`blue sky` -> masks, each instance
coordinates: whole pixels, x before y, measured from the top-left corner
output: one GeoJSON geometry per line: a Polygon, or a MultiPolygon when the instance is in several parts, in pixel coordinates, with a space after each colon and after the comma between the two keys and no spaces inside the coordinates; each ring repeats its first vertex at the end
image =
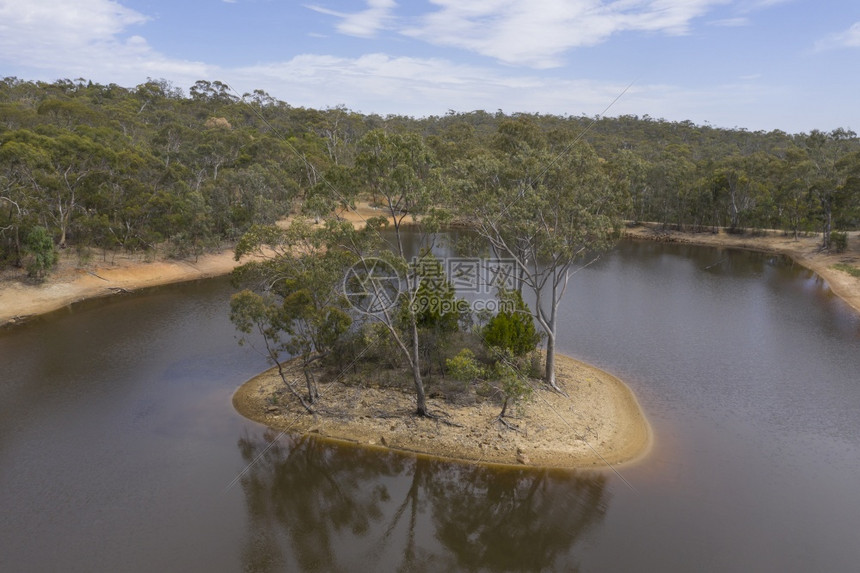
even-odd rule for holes
{"type": "Polygon", "coordinates": [[[343,105],[358,112],[423,116],[476,110],[594,116],[600,114],[630,85],[606,115],[631,114],[726,127],[794,132],[842,127],[860,131],[860,3],[856,0],[433,0],[309,0],[305,2],[273,0],[0,0],[0,75],[43,80],[79,77],[131,87],[152,78],[164,78],[185,89],[199,79],[224,81],[240,93],[261,89],[292,105],[319,108],[343,105]]]}

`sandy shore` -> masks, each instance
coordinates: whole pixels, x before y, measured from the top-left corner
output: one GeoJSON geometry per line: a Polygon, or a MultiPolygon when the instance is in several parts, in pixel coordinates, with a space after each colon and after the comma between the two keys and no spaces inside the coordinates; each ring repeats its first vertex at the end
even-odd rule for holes
{"type": "MultiPolygon", "coordinates": [[[[224,275],[237,266],[231,249],[218,253],[204,255],[195,261],[165,260],[147,262],[140,256],[117,255],[109,262],[92,262],[81,266],[74,254],[66,253],[61,256],[60,265],[43,284],[31,284],[21,280],[23,272],[8,272],[0,278],[0,326],[23,321],[32,316],[54,311],[78,301],[154,286],[224,275]]],[[[849,248],[842,254],[821,253],[818,249],[819,236],[803,237],[797,240],[780,232],[772,233],[763,236],[731,235],[724,233],[684,233],[662,230],[652,225],[634,227],[627,230],[626,236],[630,238],[678,242],[707,246],[740,248],[787,255],[800,264],[814,271],[826,281],[834,293],[860,313],[860,279],[833,268],[833,264],[844,263],[860,268],[860,232],[850,233],[849,248]]],[[[342,213],[343,218],[359,226],[369,217],[379,216],[381,212],[362,203],[357,210],[342,213]]]]}
{"type": "MultiPolygon", "coordinates": [[[[271,398],[284,385],[274,368],[246,382],[234,393],[233,404],[241,414],[270,427],[294,433],[305,433],[377,447],[483,463],[564,468],[595,468],[632,462],[644,456],[652,445],[650,427],[634,395],[623,382],[603,371],[565,356],[557,356],[558,381],[570,396],[564,396],[540,386],[520,417],[509,419],[520,431],[508,429],[498,422],[499,404],[485,402],[467,406],[458,406],[439,399],[428,398],[428,410],[439,414],[460,427],[414,416],[414,395],[407,391],[350,386],[337,382],[321,384],[320,415],[314,417],[289,402],[287,406],[273,405],[271,398]]],[[[291,375],[301,377],[301,371],[291,375]]]]}
{"type": "Polygon", "coordinates": [[[232,251],[202,256],[196,261],[165,260],[154,262],[145,262],[141,257],[117,256],[113,263],[77,265],[75,255],[63,255],[56,271],[43,284],[30,284],[8,277],[0,285],[0,325],[24,321],[32,316],[50,312],[82,300],[112,295],[143,288],[223,275],[230,272],[236,265],[232,251]]]}
{"type": "MultiPolygon", "coordinates": [[[[222,252],[203,255],[195,260],[175,260],[169,259],[147,262],[143,256],[119,254],[112,256],[109,262],[92,261],[81,265],[76,254],[68,252],[62,253],[57,267],[46,281],[40,284],[26,282],[23,271],[9,271],[0,278],[0,326],[22,322],[33,316],[55,311],[82,300],[114,295],[143,288],[226,275],[237,266],[232,249],[226,249],[222,252]]],[[[359,205],[358,210],[342,213],[343,218],[360,227],[368,217],[379,216],[380,212],[365,205],[359,205]]],[[[288,218],[280,224],[290,224],[288,218]]]]}
{"type": "Polygon", "coordinates": [[[780,231],[772,231],[759,236],[729,234],[722,230],[718,232],[690,233],[665,230],[654,224],[647,224],[628,228],[624,235],[630,239],[664,241],[715,247],[744,249],[789,256],[797,263],[813,271],[827,282],[831,290],[860,314],[860,279],[840,270],[833,268],[834,264],[843,263],[860,269],[860,232],[850,232],[848,246],[845,252],[838,254],[820,251],[821,238],[818,234],[797,239],[780,231]]]}

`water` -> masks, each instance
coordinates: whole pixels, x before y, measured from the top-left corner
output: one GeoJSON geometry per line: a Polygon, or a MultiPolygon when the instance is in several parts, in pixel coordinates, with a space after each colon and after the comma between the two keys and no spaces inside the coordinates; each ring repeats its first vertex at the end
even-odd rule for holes
{"type": "Polygon", "coordinates": [[[568,298],[561,335],[564,351],[608,369],[631,383],[654,427],[658,443],[647,463],[623,471],[637,491],[618,487],[612,510],[628,502],[635,511],[610,512],[598,547],[586,562],[598,569],[685,570],[852,571],[860,560],[860,480],[860,339],[860,320],[811,273],[774,257],[742,252],[630,243],[579,277],[568,298]],[[612,546],[630,548],[611,552],[612,546]]]}
{"type": "Polygon", "coordinates": [[[561,321],[561,351],[604,368],[631,384],[656,431],[655,451],[642,463],[619,470],[632,489],[610,471],[589,473],[489,469],[280,436],[234,413],[229,398],[240,383],[267,366],[264,359],[247,347],[239,347],[227,316],[230,287],[223,279],[153,289],[144,294],[86,303],[0,334],[0,571],[187,570],[477,570],[854,571],[860,555],[860,320],[810,273],[772,257],[757,254],[644,243],[626,243],[572,280],[561,321]]]}

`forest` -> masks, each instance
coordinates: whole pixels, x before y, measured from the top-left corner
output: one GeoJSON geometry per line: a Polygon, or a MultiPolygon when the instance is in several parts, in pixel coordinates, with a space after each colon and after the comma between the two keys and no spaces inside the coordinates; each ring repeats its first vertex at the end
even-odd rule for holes
{"type": "Polygon", "coordinates": [[[319,110],[292,106],[260,90],[239,95],[220,81],[199,81],[186,93],[164,80],[152,80],[132,88],[66,79],[48,83],[10,78],[0,80],[0,268],[25,267],[35,276],[49,270],[57,249],[73,249],[83,259],[124,251],[172,257],[193,257],[237,239],[254,224],[270,224],[293,211],[320,218],[360,196],[375,199],[372,179],[361,175],[356,159],[380,132],[407,141],[420,140],[429,196],[441,207],[467,199],[478,179],[486,186],[513,164],[498,154],[522,148],[541,149],[516,168],[536,174],[575,147],[596,157],[588,169],[598,169],[622,197],[620,218],[630,221],[649,221],[696,232],[722,226],[736,232],[778,228],[792,234],[822,232],[822,248],[840,247],[841,232],[860,226],[860,138],[848,129],[795,134],[728,129],[637,116],[591,117],[472,111],[420,118],[360,114],[342,107],[319,110]]]}

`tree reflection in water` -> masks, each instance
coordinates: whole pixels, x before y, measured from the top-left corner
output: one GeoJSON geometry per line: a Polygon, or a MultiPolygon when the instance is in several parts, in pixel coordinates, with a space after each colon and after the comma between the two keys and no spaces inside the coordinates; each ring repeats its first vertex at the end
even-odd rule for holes
{"type": "Polygon", "coordinates": [[[602,520],[609,502],[605,475],[516,468],[494,468],[405,455],[389,451],[334,444],[310,437],[280,437],[268,430],[260,436],[246,435],[238,441],[242,457],[250,466],[241,479],[247,506],[249,523],[243,558],[246,571],[304,570],[313,571],[466,569],[471,570],[576,570],[575,544],[602,520]]]}

